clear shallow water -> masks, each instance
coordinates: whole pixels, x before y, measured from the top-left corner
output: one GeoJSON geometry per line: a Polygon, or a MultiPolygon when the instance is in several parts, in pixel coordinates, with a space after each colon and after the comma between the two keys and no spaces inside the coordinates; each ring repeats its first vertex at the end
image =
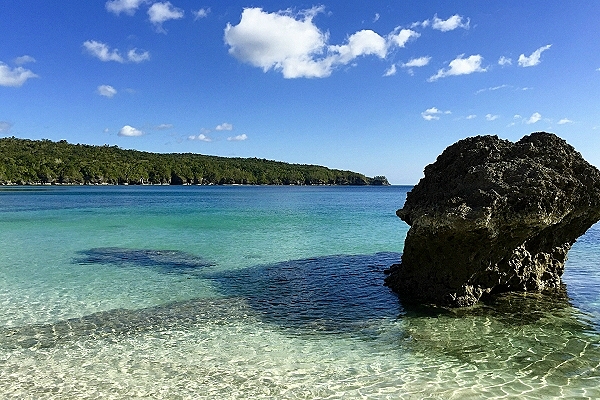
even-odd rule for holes
{"type": "Polygon", "coordinates": [[[561,299],[538,296],[506,296],[467,310],[453,311],[405,308],[383,285],[383,270],[399,259],[407,227],[395,216],[408,187],[36,187],[32,188],[0,188],[0,393],[7,398],[396,398],[600,398],[600,227],[595,226],[572,248],[564,278],[569,298],[561,299]]]}

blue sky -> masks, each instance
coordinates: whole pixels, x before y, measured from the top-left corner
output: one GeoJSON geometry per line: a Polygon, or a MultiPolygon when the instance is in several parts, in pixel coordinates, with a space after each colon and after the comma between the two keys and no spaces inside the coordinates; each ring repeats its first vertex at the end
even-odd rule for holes
{"type": "Polygon", "coordinates": [[[369,176],[386,175],[393,184],[414,184],[420,179],[424,167],[453,142],[468,136],[491,134],[514,141],[534,131],[552,131],[571,143],[591,163],[600,167],[600,2],[496,1],[355,1],[311,3],[295,1],[89,0],[3,0],[0,17],[0,136],[58,140],[159,152],[190,152],[223,156],[254,157],[358,171],[369,176]]]}

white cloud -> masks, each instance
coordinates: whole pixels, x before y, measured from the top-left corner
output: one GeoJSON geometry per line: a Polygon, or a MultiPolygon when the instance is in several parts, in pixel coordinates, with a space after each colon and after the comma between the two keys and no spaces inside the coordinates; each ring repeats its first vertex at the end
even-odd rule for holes
{"type": "Polygon", "coordinates": [[[402,29],[396,28],[388,37],[390,44],[394,44],[399,47],[404,48],[407,42],[414,38],[416,39],[421,36],[418,32],[408,29],[402,29]]]}
{"type": "Polygon", "coordinates": [[[527,124],[533,124],[541,120],[542,117],[540,113],[536,112],[534,113],[533,113],[529,119],[524,122],[527,124]]]}
{"type": "Polygon", "coordinates": [[[560,125],[566,124],[573,123],[573,121],[567,118],[564,118],[559,121],[558,122],[559,126],[560,125]]]}
{"type": "Polygon", "coordinates": [[[35,58],[32,57],[28,55],[23,55],[25,56],[17,57],[14,61],[14,63],[17,65],[22,65],[28,63],[34,63],[36,62],[35,58]]]}
{"type": "Polygon", "coordinates": [[[504,56],[501,56],[498,61],[498,64],[502,66],[508,65],[512,65],[512,59],[508,58],[504,56]]]}
{"type": "Polygon", "coordinates": [[[120,53],[118,49],[112,49],[107,44],[93,40],[89,40],[83,43],[83,46],[89,54],[105,62],[113,61],[121,63],[130,62],[139,63],[150,59],[150,55],[148,51],[140,52],[136,49],[130,50],[127,54],[127,58],[124,58],[120,53]]]}
{"type": "Polygon", "coordinates": [[[312,58],[324,52],[328,36],[320,31],[312,22],[312,13],[305,15],[303,20],[298,20],[293,17],[282,12],[278,13],[267,13],[259,8],[247,8],[243,10],[239,24],[234,26],[228,23],[225,29],[225,41],[230,46],[229,53],[239,60],[261,68],[266,72],[271,69],[280,70],[285,78],[312,77],[322,77],[329,76],[331,72],[331,64],[327,64],[324,60],[317,61],[312,58]]]}
{"type": "Polygon", "coordinates": [[[520,55],[518,61],[519,66],[524,67],[529,67],[538,65],[540,63],[540,59],[542,52],[550,48],[551,46],[552,45],[548,45],[541,47],[536,50],[529,56],[528,57],[523,54],[520,55]]]}
{"type": "Polygon", "coordinates": [[[397,68],[395,64],[392,64],[385,72],[383,76],[385,76],[386,77],[395,75],[397,72],[397,68]]]}
{"type": "Polygon", "coordinates": [[[431,57],[427,56],[423,57],[415,58],[409,60],[407,63],[403,63],[402,66],[406,68],[421,67],[428,65],[431,59],[431,57]]]}
{"type": "Polygon", "coordinates": [[[12,124],[6,121],[0,121],[0,133],[5,133],[9,132],[12,127],[12,124]]]}
{"type": "Polygon", "coordinates": [[[469,29],[470,19],[466,18],[466,22],[461,15],[454,15],[447,19],[448,20],[443,20],[437,17],[437,14],[433,17],[432,28],[445,32],[453,30],[459,28],[469,29]]]}
{"type": "Polygon", "coordinates": [[[487,114],[486,116],[486,120],[489,121],[493,121],[499,118],[499,115],[497,115],[487,114]]]}
{"type": "Polygon", "coordinates": [[[123,12],[129,15],[133,15],[140,6],[142,4],[147,2],[147,0],[110,0],[106,2],[105,6],[108,11],[118,15],[123,12]]]}
{"type": "Polygon", "coordinates": [[[441,78],[449,76],[464,75],[470,74],[476,72],[484,72],[487,70],[481,67],[481,63],[483,59],[481,55],[472,55],[467,58],[463,58],[463,55],[460,55],[449,63],[449,68],[445,69],[440,69],[436,75],[431,76],[427,81],[431,82],[435,81],[441,78]]]}
{"type": "Polygon", "coordinates": [[[184,17],[184,11],[180,9],[173,6],[170,1],[162,3],[155,3],[148,9],[148,13],[150,21],[155,27],[159,32],[166,33],[166,30],[162,26],[163,23],[169,20],[180,19],[184,17]]]}
{"type": "Polygon", "coordinates": [[[246,138],[248,138],[246,134],[242,134],[232,137],[228,137],[227,140],[230,141],[243,141],[248,139],[246,138]]]}
{"type": "Polygon", "coordinates": [[[119,129],[118,136],[131,137],[143,136],[144,132],[133,127],[128,125],[124,125],[120,130],[119,129]]]}
{"type": "Polygon", "coordinates": [[[171,129],[173,128],[173,124],[160,124],[156,126],[153,128],[156,130],[166,130],[171,129]]]}
{"type": "Polygon", "coordinates": [[[208,15],[211,11],[211,9],[209,8],[203,9],[205,8],[202,8],[198,10],[193,12],[194,18],[194,20],[196,20],[208,17],[208,15]]]}
{"type": "Polygon", "coordinates": [[[421,114],[423,118],[424,119],[428,121],[434,120],[438,120],[440,119],[440,115],[445,114],[451,114],[451,111],[442,111],[436,108],[437,107],[433,107],[428,109],[421,113],[421,114]]]}
{"type": "Polygon", "coordinates": [[[29,70],[19,66],[11,69],[9,66],[1,62],[0,63],[0,86],[17,87],[22,86],[28,79],[37,77],[39,76],[29,70]]]}
{"type": "Polygon", "coordinates": [[[105,62],[111,61],[115,61],[121,63],[125,61],[116,49],[111,51],[109,45],[93,40],[89,40],[83,43],[83,45],[88,52],[90,54],[105,62]]]}
{"type": "Polygon", "coordinates": [[[218,131],[229,131],[233,130],[233,125],[225,122],[217,126],[216,126],[215,130],[218,131]]]}
{"type": "Polygon", "coordinates": [[[147,51],[140,51],[139,53],[137,48],[131,50],[127,53],[128,61],[136,63],[140,63],[144,61],[146,61],[150,59],[150,53],[147,51]]]}
{"type": "Polygon", "coordinates": [[[373,22],[377,22],[380,18],[380,14],[378,13],[376,13],[373,19],[373,22]]]}
{"type": "Polygon", "coordinates": [[[195,140],[207,142],[212,142],[212,139],[206,136],[205,134],[201,133],[200,134],[196,136],[194,135],[188,137],[188,140],[195,140]]]}
{"type": "Polygon", "coordinates": [[[409,29],[395,28],[386,38],[371,30],[362,30],[348,36],[346,43],[339,45],[328,45],[329,34],[321,31],[313,22],[314,16],[324,11],[324,7],[315,7],[295,15],[288,11],[281,11],[274,13],[265,12],[259,8],[247,8],[243,10],[240,22],[234,26],[228,23],[225,29],[224,38],[231,55],[241,61],[263,69],[264,73],[272,69],[281,72],[285,78],[321,78],[330,76],[335,67],[349,64],[358,57],[372,55],[384,59],[392,47],[404,47],[410,39],[418,37],[420,34],[409,29]]]}
{"type": "Polygon", "coordinates": [[[97,93],[102,96],[110,98],[117,94],[117,90],[113,87],[110,85],[99,85],[97,89],[97,93]]]}
{"type": "Polygon", "coordinates": [[[331,57],[331,62],[338,64],[347,64],[359,56],[368,55],[375,55],[381,58],[385,58],[387,51],[387,47],[386,40],[378,34],[371,30],[362,30],[352,35],[348,38],[347,43],[343,45],[329,46],[329,51],[336,55],[331,57]]]}
{"type": "Polygon", "coordinates": [[[472,114],[470,116],[469,114],[466,118],[467,120],[471,120],[476,118],[476,115],[472,114]]]}

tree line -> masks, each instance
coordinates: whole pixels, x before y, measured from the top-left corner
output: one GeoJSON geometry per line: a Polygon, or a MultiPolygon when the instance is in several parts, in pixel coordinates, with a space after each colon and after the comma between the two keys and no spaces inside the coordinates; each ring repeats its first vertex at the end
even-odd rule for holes
{"type": "Polygon", "coordinates": [[[286,185],[389,185],[385,176],[368,177],[356,172],[331,169],[322,166],[287,163],[254,158],[230,158],[187,153],[176,153],[164,154],[122,149],[116,146],[99,146],[80,144],[71,144],[64,140],[57,142],[46,140],[32,140],[11,137],[0,139],[0,184],[16,184],[20,185],[41,184],[167,184],[175,185],[190,184],[207,185],[211,184],[286,185]]]}

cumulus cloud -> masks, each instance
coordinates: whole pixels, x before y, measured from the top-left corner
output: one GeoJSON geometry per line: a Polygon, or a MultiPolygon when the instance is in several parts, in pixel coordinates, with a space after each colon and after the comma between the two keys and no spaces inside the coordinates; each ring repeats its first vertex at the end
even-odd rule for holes
{"type": "Polygon", "coordinates": [[[524,67],[529,67],[539,65],[542,52],[549,49],[551,46],[550,44],[539,48],[533,52],[530,56],[526,56],[523,54],[520,55],[518,61],[519,66],[524,67]]]}
{"type": "Polygon", "coordinates": [[[392,33],[388,35],[389,46],[390,44],[394,44],[401,48],[405,47],[408,42],[412,39],[415,39],[421,36],[418,32],[410,29],[402,29],[396,28],[392,33]]]}
{"type": "Polygon", "coordinates": [[[404,47],[410,39],[418,37],[418,33],[409,29],[401,29],[397,28],[385,37],[371,30],[362,30],[348,36],[344,44],[332,45],[328,44],[329,34],[321,31],[313,22],[315,15],[324,11],[324,7],[315,7],[295,15],[288,11],[269,13],[259,8],[247,8],[243,10],[240,21],[237,25],[227,24],[225,29],[224,38],[231,55],[241,61],[262,69],[266,72],[272,69],[281,72],[285,78],[320,78],[330,76],[336,66],[346,65],[362,56],[373,55],[383,59],[387,56],[390,49],[396,47],[404,47]]]}
{"type": "Polygon", "coordinates": [[[105,3],[105,6],[108,11],[118,15],[122,12],[129,15],[133,15],[140,6],[142,4],[147,2],[147,0],[110,0],[105,3]]]}
{"type": "Polygon", "coordinates": [[[213,140],[205,135],[206,134],[200,133],[200,134],[196,136],[194,135],[188,137],[188,140],[195,140],[207,142],[211,142],[213,140]]]}
{"type": "Polygon", "coordinates": [[[119,131],[117,136],[132,137],[143,136],[144,132],[133,127],[129,125],[124,125],[119,131]]]}
{"type": "Polygon", "coordinates": [[[499,115],[497,115],[487,114],[486,116],[486,120],[489,121],[493,121],[499,118],[499,115]]]}
{"type": "Polygon", "coordinates": [[[200,9],[196,11],[193,11],[194,19],[195,20],[196,20],[208,17],[208,16],[211,11],[210,7],[205,9],[203,8],[200,9]]]}
{"type": "Polygon", "coordinates": [[[529,119],[524,122],[527,124],[533,124],[541,120],[542,118],[541,114],[537,112],[534,112],[529,119]]]}
{"type": "Polygon", "coordinates": [[[110,85],[99,85],[97,89],[97,93],[102,96],[110,98],[117,94],[117,90],[113,87],[110,85]]]}
{"type": "Polygon", "coordinates": [[[504,56],[501,56],[498,61],[498,64],[502,66],[508,65],[512,65],[512,59],[508,58],[504,56]]]}
{"type": "Polygon", "coordinates": [[[23,65],[27,63],[34,63],[36,62],[35,58],[32,57],[28,55],[24,55],[24,56],[17,57],[14,61],[15,64],[21,66],[19,65],[23,65]]]}
{"type": "Polygon", "coordinates": [[[463,16],[458,15],[454,15],[447,19],[448,20],[443,20],[437,17],[437,13],[433,19],[432,24],[432,28],[444,32],[450,31],[459,28],[469,29],[470,19],[468,18],[465,20],[463,16]]]}
{"type": "Polygon", "coordinates": [[[153,23],[158,32],[166,33],[166,30],[162,26],[163,23],[170,20],[180,19],[184,17],[184,11],[180,9],[173,6],[171,2],[168,1],[163,3],[158,2],[153,4],[148,10],[148,14],[150,22],[153,23]]]}
{"type": "Polygon", "coordinates": [[[120,53],[118,49],[111,49],[109,45],[95,40],[89,40],[83,43],[83,46],[88,53],[93,56],[104,62],[114,61],[121,63],[129,62],[140,63],[150,59],[150,55],[148,51],[139,52],[138,49],[132,49],[127,54],[127,58],[124,58],[120,53]]]}
{"type": "Polygon", "coordinates": [[[229,123],[226,122],[216,126],[215,130],[218,131],[229,131],[233,130],[233,125],[229,123]]]}
{"type": "Polygon", "coordinates": [[[0,133],[5,133],[9,132],[12,127],[12,124],[6,121],[0,121],[0,133]]]}
{"type": "Polygon", "coordinates": [[[558,121],[559,126],[560,125],[569,124],[569,123],[573,123],[573,121],[567,118],[564,118],[558,121]]]}
{"type": "Polygon", "coordinates": [[[11,68],[3,62],[0,62],[0,86],[17,87],[21,86],[29,79],[39,77],[30,70],[20,67],[11,68]]]}
{"type": "Polygon", "coordinates": [[[427,81],[432,82],[444,77],[460,75],[465,75],[477,72],[484,72],[487,70],[481,67],[481,63],[484,58],[480,55],[472,55],[467,58],[463,58],[463,55],[460,55],[449,63],[449,68],[439,70],[436,75],[431,76],[427,81]]]}
{"type": "Polygon", "coordinates": [[[243,134],[232,137],[228,137],[227,140],[230,141],[243,141],[247,139],[248,138],[246,134],[243,134]]]}
{"type": "Polygon", "coordinates": [[[428,121],[434,120],[438,120],[440,119],[440,115],[445,114],[451,114],[451,111],[442,111],[436,108],[437,107],[433,107],[428,109],[421,113],[421,114],[423,118],[424,119],[428,121]]]}

